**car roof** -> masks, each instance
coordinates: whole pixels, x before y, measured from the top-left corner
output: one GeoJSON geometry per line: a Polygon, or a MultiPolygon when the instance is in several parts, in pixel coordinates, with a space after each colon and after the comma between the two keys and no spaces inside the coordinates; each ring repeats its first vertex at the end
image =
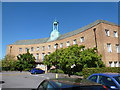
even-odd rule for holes
{"type": "Polygon", "coordinates": [[[66,87],[67,84],[69,87],[72,86],[70,87],[75,86],[93,86],[93,85],[97,86],[102,85],[97,83],[96,83],[92,81],[86,79],[76,78],[59,78],[55,79],[49,79],[48,81],[55,85],[57,87],[61,87],[59,88],[64,87],[66,87]]]}
{"type": "Polygon", "coordinates": [[[120,76],[120,73],[96,73],[91,75],[100,75],[109,77],[113,77],[120,76]]]}

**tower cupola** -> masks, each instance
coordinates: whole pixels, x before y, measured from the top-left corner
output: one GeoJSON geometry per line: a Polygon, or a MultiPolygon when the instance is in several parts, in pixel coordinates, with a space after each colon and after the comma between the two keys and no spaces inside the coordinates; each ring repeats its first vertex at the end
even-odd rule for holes
{"type": "Polygon", "coordinates": [[[50,37],[48,41],[48,42],[51,41],[57,40],[57,39],[60,35],[59,31],[58,30],[58,26],[59,22],[55,20],[53,23],[53,29],[50,35],[50,37]]]}

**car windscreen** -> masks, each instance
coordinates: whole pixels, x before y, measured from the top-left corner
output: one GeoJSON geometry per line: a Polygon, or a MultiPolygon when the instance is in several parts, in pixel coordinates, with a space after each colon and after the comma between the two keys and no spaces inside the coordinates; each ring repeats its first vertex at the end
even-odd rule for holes
{"type": "Polygon", "coordinates": [[[120,85],[120,76],[117,76],[112,78],[116,78],[115,79],[120,85]]]}

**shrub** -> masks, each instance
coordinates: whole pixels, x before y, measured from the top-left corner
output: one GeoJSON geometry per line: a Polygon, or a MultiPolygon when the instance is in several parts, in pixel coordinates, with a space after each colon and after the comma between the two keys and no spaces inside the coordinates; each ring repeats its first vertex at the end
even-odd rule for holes
{"type": "Polygon", "coordinates": [[[83,74],[83,77],[86,78],[92,74],[95,73],[104,73],[108,72],[115,73],[120,73],[120,67],[105,67],[103,68],[85,68],[82,70],[83,74]]]}
{"type": "Polygon", "coordinates": [[[57,69],[53,69],[49,71],[52,73],[64,73],[64,71],[60,69],[55,70],[57,69]]]}

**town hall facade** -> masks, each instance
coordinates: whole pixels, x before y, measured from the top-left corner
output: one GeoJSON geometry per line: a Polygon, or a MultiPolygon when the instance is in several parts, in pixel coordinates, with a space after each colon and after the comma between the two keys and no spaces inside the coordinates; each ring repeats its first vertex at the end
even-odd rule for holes
{"type": "Polygon", "coordinates": [[[8,54],[12,55],[16,57],[19,55],[27,52],[27,49],[29,49],[29,52],[35,56],[36,60],[36,62],[41,62],[44,60],[44,56],[47,54],[48,55],[53,52],[57,49],[63,48],[67,48],[69,46],[76,44],[81,45],[85,45],[86,48],[91,48],[96,47],[97,49],[98,54],[101,54],[102,56],[102,60],[107,67],[120,67],[120,30],[118,25],[111,22],[110,22],[103,20],[96,20],[96,21],[92,23],[77,30],[72,31],[62,35],[59,32],[59,23],[58,21],[54,21],[53,24],[53,29],[51,33],[49,38],[34,39],[28,40],[19,40],[15,42],[14,43],[7,46],[6,54],[8,54]]]}

